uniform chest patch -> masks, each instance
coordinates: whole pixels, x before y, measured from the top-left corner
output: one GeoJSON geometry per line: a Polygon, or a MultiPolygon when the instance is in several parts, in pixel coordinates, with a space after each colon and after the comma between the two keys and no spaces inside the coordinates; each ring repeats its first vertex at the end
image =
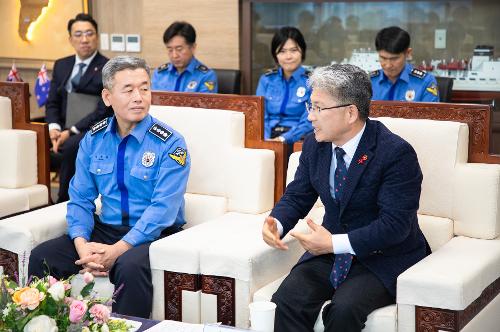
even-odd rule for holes
{"type": "Polygon", "coordinates": [[[301,87],[298,88],[296,92],[296,96],[300,98],[305,96],[306,90],[306,88],[301,86],[301,87]]]}
{"type": "Polygon", "coordinates": [[[405,94],[405,99],[408,101],[413,101],[415,98],[415,90],[407,90],[405,94]]]}
{"type": "Polygon", "coordinates": [[[204,84],[210,92],[211,91],[214,89],[215,85],[213,81],[206,81],[204,84]]]}
{"type": "Polygon", "coordinates": [[[169,154],[170,158],[177,162],[179,165],[184,166],[185,166],[187,155],[187,151],[184,149],[180,147],[177,147],[174,152],[169,154]]]}
{"type": "Polygon", "coordinates": [[[190,81],[187,86],[188,89],[193,89],[197,86],[197,82],[195,81],[190,81]]]}
{"type": "Polygon", "coordinates": [[[153,166],[155,159],[155,152],[145,151],[142,157],[142,165],[146,167],[149,167],[153,166]]]}

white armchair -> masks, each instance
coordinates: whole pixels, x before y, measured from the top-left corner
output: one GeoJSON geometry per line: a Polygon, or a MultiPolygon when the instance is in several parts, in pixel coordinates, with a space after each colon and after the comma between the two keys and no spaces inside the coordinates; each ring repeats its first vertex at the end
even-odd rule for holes
{"type": "MultiPolygon", "coordinates": [[[[240,112],[210,109],[162,106],[154,105],[151,109],[151,114],[168,124],[184,135],[191,158],[191,171],[185,196],[186,230],[153,243],[150,252],[151,267],[153,271],[154,297],[153,313],[155,317],[162,318],[166,316],[179,320],[199,321],[199,292],[197,283],[199,270],[199,234],[208,234],[210,228],[205,225],[207,221],[233,213],[244,215],[260,214],[271,209],[274,201],[274,152],[270,150],[245,148],[245,114],[240,112]],[[179,279],[194,280],[191,289],[177,283],[179,279]],[[177,296],[182,293],[190,293],[184,302],[177,296]],[[183,315],[182,306],[189,306],[189,310],[185,310],[183,315]]],[[[64,234],[66,230],[66,202],[7,219],[0,223],[0,263],[11,273],[17,270],[25,275],[30,251],[40,243],[64,234]]],[[[96,288],[105,294],[110,294],[112,287],[107,278],[99,278],[96,288]]]]}
{"type": "Polygon", "coordinates": [[[12,115],[11,100],[6,97],[0,96],[0,144],[1,148],[0,157],[3,161],[0,165],[0,218],[25,211],[48,204],[48,188],[44,185],[38,184],[37,171],[37,135],[36,131],[12,129],[12,115]]]}
{"type": "MultiPolygon", "coordinates": [[[[468,125],[455,122],[389,118],[377,118],[394,132],[409,141],[416,150],[424,177],[419,212],[419,223],[432,249],[432,254],[400,275],[397,284],[397,304],[376,310],[369,316],[364,331],[484,331],[494,331],[500,324],[497,313],[500,309],[500,230],[499,212],[500,204],[500,164],[467,164],[468,142],[468,125]]],[[[288,240],[291,251],[275,253],[273,249],[266,248],[260,239],[260,229],[263,219],[258,227],[232,234],[231,238],[221,237],[218,243],[212,244],[201,251],[200,261],[200,271],[203,276],[207,275],[213,280],[225,280],[228,288],[225,292],[229,297],[234,309],[230,314],[224,314],[229,310],[214,301],[202,301],[202,315],[226,323],[228,319],[240,327],[248,327],[248,305],[251,300],[269,300],[283,279],[283,271],[289,271],[301,253],[294,240],[288,240]],[[264,287],[265,280],[277,274],[282,274],[273,282],[264,287]]],[[[319,201],[309,214],[315,221],[320,224],[324,209],[319,201]]],[[[291,156],[288,171],[288,179],[292,177],[297,167],[299,152],[291,156]]],[[[323,331],[320,315],[314,330],[323,331]]]]}

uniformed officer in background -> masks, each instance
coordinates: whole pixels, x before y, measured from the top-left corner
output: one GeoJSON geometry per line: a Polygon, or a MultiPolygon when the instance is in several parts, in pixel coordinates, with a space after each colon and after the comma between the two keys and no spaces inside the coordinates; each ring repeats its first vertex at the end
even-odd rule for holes
{"type": "Polygon", "coordinates": [[[170,63],[164,64],[155,70],[152,77],[152,90],[159,90],[189,92],[198,92],[217,93],[217,78],[215,72],[203,64],[194,57],[194,53],[196,48],[196,32],[192,25],[186,22],[182,22],[176,21],[169,26],[164,33],[163,37],[163,41],[166,47],[170,63]]]}
{"type": "Polygon", "coordinates": [[[382,69],[374,71],[370,74],[373,91],[373,100],[387,100],[408,101],[431,102],[438,102],[439,98],[437,84],[435,77],[430,74],[415,68],[406,61],[411,58],[412,52],[410,45],[410,35],[404,30],[396,26],[392,26],[383,29],[378,32],[375,42],[376,49],[379,55],[379,59],[382,69]]]}
{"type": "Polygon", "coordinates": [[[147,318],[151,315],[153,290],[149,260],[149,247],[152,241],[179,231],[184,224],[184,198],[190,167],[190,160],[183,137],[167,125],[148,115],[151,100],[149,69],[144,60],[128,56],[119,56],[109,61],[102,70],[104,88],[102,94],[105,104],[113,108],[115,116],[103,120],[94,125],[81,142],[76,163],[76,173],[71,182],[69,191],[70,199],[67,210],[68,234],[41,244],[31,252],[29,264],[29,275],[42,277],[48,272],[57,279],[66,278],[79,272],[88,271],[97,276],[109,276],[111,282],[117,287],[124,285],[113,305],[113,312],[147,318]],[[101,194],[102,212],[97,217],[94,200],[101,194]]]}
{"type": "Polygon", "coordinates": [[[300,31],[294,27],[283,27],[274,34],[271,44],[271,53],[278,67],[270,70],[260,77],[257,89],[256,95],[265,97],[264,139],[276,139],[290,144],[299,140],[313,129],[311,123],[307,118],[306,103],[310,97],[311,89],[307,86],[308,72],[302,65],[306,55],[306,43],[300,31]]]}

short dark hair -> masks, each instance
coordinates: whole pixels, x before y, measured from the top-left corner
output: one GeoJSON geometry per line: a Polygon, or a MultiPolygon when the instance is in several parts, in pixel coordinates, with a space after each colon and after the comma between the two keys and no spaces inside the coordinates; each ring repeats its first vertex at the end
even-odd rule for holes
{"type": "Polygon", "coordinates": [[[324,90],[341,104],[346,105],[355,105],[358,110],[360,119],[365,120],[369,117],[370,105],[372,94],[372,87],[369,75],[363,70],[356,66],[348,64],[336,64],[328,66],[315,68],[308,80],[308,85],[313,89],[324,90]]]}
{"type": "Polygon", "coordinates": [[[98,32],[98,25],[91,15],[83,13],[79,13],[73,18],[68,21],[67,30],[68,28],[68,32],[71,36],[71,32],[72,26],[75,22],[82,21],[91,23],[92,25],[95,29],[96,33],[98,32]]]}
{"type": "Polygon", "coordinates": [[[172,38],[176,36],[180,36],[185,38],[187,44],[192,45],[196,42],[196,33],[194,28],[191,24],[184,21],[176,21],[169,26],[165,31],[163,35],[163,41],[166,45],[172,38]]]}
{"type": "Polygon", "coordinates": [[[271,53],[273,58],[276,63],[278,63],[277,54],[281,50],[288,39],[292,39],[299,47],[301,50],[302,57],[302,61],[304,61],[306,57],[306,51],[307,47],[303,36],[299,29],[293,27],[288,26],[280,28],[274,35],[271,44],[271,53]]]}
{"type": "Polygon", "coordinates": [[[410,36],[408,32],[396,26],[391,26],[383,29],[378,32],[375,41],[375,46],[377,51],[383,50],[390,53],[395,54],[399,54],[405,52],[410,46],[410,36]]]}

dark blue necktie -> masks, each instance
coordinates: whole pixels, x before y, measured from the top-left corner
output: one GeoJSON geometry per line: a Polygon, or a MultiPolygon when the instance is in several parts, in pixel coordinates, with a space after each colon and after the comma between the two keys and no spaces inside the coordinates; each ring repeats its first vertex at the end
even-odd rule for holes
{"type": "Polygon", "coordinates": [[[78,64],[79,68],[77,73],[71,80],[72,86],[74,91],[77,88],[80,82],[83,75],[83,69],[85,68],[86,64],[82,62],[83,63],[78,64]]]}
{"type": "MultiPolygon", "coordinates": [[[[345,151],[339,147],[335,147],[336,163],[336,167],[334,175],[334,188],[335,198],[339,203],[342,198],[342,195],[345,185],[347,177],[347,169],[346,164],[344,160],[345,151]]],[[[347,253],[345,254],[335,254],[333,267],[330,276],[330,280],[332,284],[335,289],[345,280],[347,276],[352,262],[353,256],[347,253]]]]}

